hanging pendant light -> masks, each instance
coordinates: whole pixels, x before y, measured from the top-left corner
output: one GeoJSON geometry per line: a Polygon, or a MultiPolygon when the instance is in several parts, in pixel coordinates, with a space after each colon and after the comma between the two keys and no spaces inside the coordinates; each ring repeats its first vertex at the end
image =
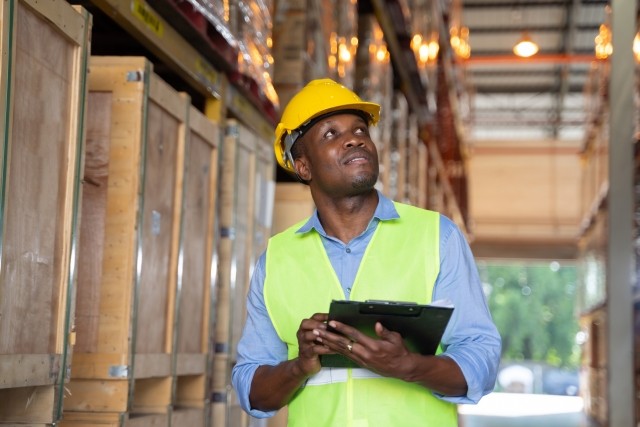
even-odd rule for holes
{"type": "Polygon", "coordinates": [[[518,57],[528,58],[534,55],[538,52],[539,48],[537,44],[533,42],[527,33],[525,32],[519,42],[514,46],[513,51],[518,57]]]}

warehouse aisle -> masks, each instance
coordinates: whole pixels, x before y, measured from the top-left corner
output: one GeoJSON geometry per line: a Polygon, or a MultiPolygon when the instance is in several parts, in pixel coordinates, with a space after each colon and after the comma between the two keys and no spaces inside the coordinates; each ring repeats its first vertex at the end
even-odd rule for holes
{"type": "Polygon", "coordinates": [[[461,405],[459,409],[460,417],[460,427],[595,427],[599,426],[588,419],[583,411],[583,402],[581,397],[532,394],[500,393],[493,393],[484,397],[478,405],[461,405]]]}

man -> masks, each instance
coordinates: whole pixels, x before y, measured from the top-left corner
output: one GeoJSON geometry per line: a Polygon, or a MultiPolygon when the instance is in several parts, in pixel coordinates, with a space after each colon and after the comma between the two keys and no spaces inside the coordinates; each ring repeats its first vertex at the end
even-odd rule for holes
{"type": "Polygon", "coordinates": [[[425,426],[444,427],[457,425],[457,403],[474,403],[493,389],[501,350],[501,339],[490,317],[472,255],[462,234],[451,221],[437,213],[393,202],[374,189],[378,176],[378,156],[368,128],[379,120],[380,106],[362,101],[356,94],[330,79],[313,80],[290,100],[276,129],[275,152],[279,164],[309,186],[317,210],[312,217],[271,238],[267,250],[256,264],[247,302],[247,321],[238,348],[238,362],[232,371],[232,380],[243,408],[255,417],[268,417],[287,404],[289,426],[425,426]],[[448,300],[456,307],[441,342],[442,352],[432,357],[409,352],[399,335],[378,322],[374,339],[347,325],[332,320],[327,328],[327,312],[332,299],[411,301],[426,304],[439,299],[448,300]],[[362,367],[354,369],[321,367],[320,356],[335,353],[344,355],[362,367]]]}

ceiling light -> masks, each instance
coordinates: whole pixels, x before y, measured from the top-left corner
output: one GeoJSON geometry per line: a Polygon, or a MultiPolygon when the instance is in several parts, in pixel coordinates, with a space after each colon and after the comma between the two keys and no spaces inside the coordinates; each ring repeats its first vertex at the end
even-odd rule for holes
{"type": "Polygon", "coordinates": [[[601,59],[606,59],[613,54],[612,37],[611,30],[607,24],[601,24],[599,28],[599,34],[594,38],[595,44],[595,52],[596,58],[601,59]]]}
{"type": "Polygon", "coordinates": [[[633,51],[636,62],[640,62],[640,32],[637,32],[635,36],[633,42],[633,51]]]}
{"type": "Polygon", "coordinates": [[[527,33],[524,33],[523,36],[518,43],[514,46],[513,51],[515,55],[525,58],[531,57],[537,53],[539,49],[538,45],[531,40],[527,33]]]}

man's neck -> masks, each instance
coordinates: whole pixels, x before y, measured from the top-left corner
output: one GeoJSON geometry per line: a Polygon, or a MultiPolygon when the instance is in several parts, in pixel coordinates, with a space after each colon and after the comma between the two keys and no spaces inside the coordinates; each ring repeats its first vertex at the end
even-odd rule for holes
{"type": "Polygon", "coordinates": [[[324,229],[328,236],[334,237],[345,243],[349,243],[354,238],[363,233],[366,229],[375,211],[378,204],[378,193],[373,189],[369,192],[353,196],[337,198],[323,198],[319,200],[314,199],[318,211],[318,215],[324,229]]]}

